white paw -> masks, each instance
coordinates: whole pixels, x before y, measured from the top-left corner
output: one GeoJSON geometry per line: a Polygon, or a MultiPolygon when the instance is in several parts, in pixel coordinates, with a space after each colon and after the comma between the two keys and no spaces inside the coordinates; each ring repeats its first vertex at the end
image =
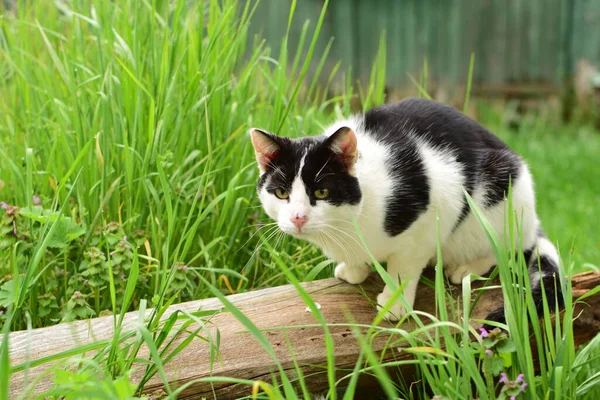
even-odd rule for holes
{"type": "Polygon", "coordinates": [[[449,278],[452,283],[458,285],[462,284],[463,278],[471,275],[471,270],[470,265],[466,264],[467,265],[463,265],[459,266],[449,273],[449,278]]]}
{"type": "Polygon", "coordinates": [[[457,285],[462,283],[463,278],[473,274],[482,276],[489,272],[496,262],[493,258],[482,258],[484,259],[475,260],[471,262],[454,267],[447,268],[446,273],[452,283],[457,285]]]}
{"type": "Polygon", "coordinates": [[[443,268],[444,274],[446,277],[446,278],[450,279],[450,278],[454,273],[456,271],[457,267],[456,265],[444,265],[443,268]]]}
{"type": "MultiPolygon", "coordinates": [[[[393,304],[391,306],[385,314],[384,318],[390,321],[397,321],[403,317],[407,313],[405,308],[397,299],[396,302],[393,304]]],[[[385,292],[381,292],[377,297],[377,308],[379,312],[383,307],[387,303],[391,296],[391,295],[385,292]]]]}
{"type": "Polygon", "coordinates": [[[358,266],[349,266],[344,263],[342,263],[336,266],[334,274],[336,278],[341,279],[349,283],[354,284],[359,284],[365,281],[369,274],[369,266],[365,264],[358,266]]]}

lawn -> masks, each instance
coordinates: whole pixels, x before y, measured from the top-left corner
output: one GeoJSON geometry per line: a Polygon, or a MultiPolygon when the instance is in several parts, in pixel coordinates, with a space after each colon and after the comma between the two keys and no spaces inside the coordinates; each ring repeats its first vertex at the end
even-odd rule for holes
{"type": "MultiPolygon", "coordinates": [[[[333,120],[351,112],[351,100],[359,98],[366,107],[384,102],[385,55],[382,51],[374,62],[372,78],[354,92],[351,74],[338,67],[329,75],[320,75],[326,54],[313,53],[324,13],[303,29],[303,44],[296,54],[290,54],[284,37],[277,60],[262,40],[246,35],[254,4],[229,0],[193,4],[184,0],[166,1],[81,2],[36,2],[0,16],[0,266],[0,328],[4,333],[103,315],[117,315],[144,307],[163,310],[172,303],[230,293],[332,276],[332,266],[315,248],[280,235],[262,213],[255,194],[257,171],[246,130],[254,125],[287,135],[315,134],[333,120]],[[331,98],[329,85],[336,77],[348,83],[339,97],[331,98]],[[308,74],[310,64],[317,65],[317,74],[308,74]]],[[[558,243],[567,261],[571,253],[575,270],[600,264],[600,244],[593,213],[600,196],[600,173],[597,163],[600,135],[583,126],[550,126],[541,119],[515,133],[494,117],[480,121],[503,138],[528,160],[536,180],[541,219],[550,238],[558,243]]],[[[555,376],[555,367],[572,368],[576,361],[567,325],[543,376],[533,378],[533,367],[520,355],[506,371],[528,370],[532,379],[526,397],[543,396],[558,381],[573,394],[596,370],[588,363],[570,378],[555,376]],[[563,349],[567,355],[556,361],[556,349],[563,349]]],[[[126,378],[136,353],[119,359],[118,340],[106,358],[95,358],[110,382],[126,378]]],[[[493,395],[494,389],[477,376],[480,362],[474,352],[452,367],[456,378],[480,384],[493,395]]],[[[136,340],[160,346],[162,323],[156,314],[136,340]]],[[[429,388],[445,395],[444,375],[423,364],[423,374],[429,377],[429,388]]],[[[4,339],[0,359],[0,391],[11,377],[4,339]]],[[[577,360],[580,364],[597,354],[590,350],[577,360]]],[[[508,327],[523,330],[523,318],[508,327]]],[[[131,394],[142,387],[130,384],[131,394]]],[[[453,352],[462,352],[457,340],[453,352]]]]}

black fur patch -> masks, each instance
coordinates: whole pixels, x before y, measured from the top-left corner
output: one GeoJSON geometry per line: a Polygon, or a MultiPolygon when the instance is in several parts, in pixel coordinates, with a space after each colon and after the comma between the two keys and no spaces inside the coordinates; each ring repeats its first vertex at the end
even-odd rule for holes
{"type": "Polygon", "coordinates": [[[529,265],[532,253],[533,253],[533,249],[523,250],[523,257],[525,261],[526,264],[529,265]]]}
{"type": "Polygon", "coordinates": [[[492,207],[502,201],[507,196],[510,182],[514,182],[518,177],[520,167],[522,162],[518,156],[510,151],[506,150],[493,150],[488,152],[486,157],[481,164],[481,171],[482,179],[486,188],[486,198],[485,207],[492,207]]]}
{"type": "Polygon", "coordinates": [[[534,257],[529,268],[529,273],[531,274],[536,272],[540,273],[544,276],[537,285],[532,288],[532,294],[536,304],[536,308],[539,316],[543,315],[543,301],[542,292],[545,292],[549,308],[551,312],[555,310],[557,306],[561,308],[564,304],[564,301],[560,284],[560,280],[558,279],[559,267],[553,259],[545,255],[539,255],[539,257],[534,252],[534,257]]]}
{"type": "Polygon", "coordinates": [[[270,193],[274,193],[276,189],[291,190],[292,183],[298,173],[301,159],[308,150],[319,142],[318,137],[307,137],[293,140],[286,137],[280,137],[273,135],[269,135],[280,147],[277,157],[271,161],[266,172],[260,178],[258,184],[258,190],[261,190],[264,185],[267,184],[266,190],[270,193]]]}
{"type": "Polygon", "coordinates": [[[298,175],[302,158],[306,155],[303,168],[301,174],[311,205],[315,205],[317,201],[325,201],[336,206],[347,204],[353,205],[359,203],[362,195],[357,178],[349,174],[344,164],[326,144],[326,136],[314,136],[291,140],[293,139],[271,135],[280,147],[277,157],[269,164],[269,168],[260,178],[258,184],[259,192],[265,184],[267,192],[274,194],[277,189],[281,189],[285,191],[290,191],[294,180],[298,175]],[[318,200],[314,194],[317,189],[328,189],[330,196],[322,200],[318,200]]]}
{"type": "Polygon", "coordinates": [[[429,183],[425,171],[423,163],[418,154],[415,143],[407,143],[401,148],[391,158],[392,164],[389,168],[390,175],[399,182],[394,190],[392,198],[388,199],[384,229],[391,236],[397,235],[408,229],[427,208],[429,201],[429,183]]]}
{"type": "Polygon", "coordinates": [[[307,190],[307,194],[313,206],[318,201],[314,194],[317,189],[329,189],[329,196],[324,201],[336,206],[340,206],[345,204],[354,205],[360,202],[362,195],[358,179],[350,174],[342,161],[323,143],[307,154],[301,176],[307,190]]]}
{"type": "Polygon", "coordinates": [[[392,148],[388,169],[393,179],[397,181],[396,187],[388,201],[384,225],[385,232],[392,236],[400,234],[416,221],[420,214],[426,210],[429,203],[429,185],[423,163],[417,151],[417,145],[414,139],[408,135],[408,129],[405,124],[407,120],[402,108],[398,106],[406,102],[402,102],[389,106],[384,106],[371,110],[365,114],[364,121],[366,131],[383,144],[392,148]]]}
{"type": "Polygon", "coordinates": [[[547,276],[544,276],[539,285],[533,288],[532,289],[532,295],[535,300],[536,308],[538,316],[542,317],[544,312],[543,309],[543,292],[545,292],[548,306],[550,312],[554,312],[558,308],[562,308],[564,305],[564,300],[560,286],[560,282],[557,275],[555,274],[547,276]]]}
{"type": "MultiPolygon", "coordinates": [[[[491,178],[487,206],[493,206],[497,198],[502,196],[507,191],[509,175],[514,180],[521,162],[519,158],[499,139],[478,123],[452,107],[434,101],[423,99],[407,99],[394,104],[382,106],[371,110],[365,114],[365,128],[378,140],[393,147],[394,161],[399,163],[392,166],[392,176],[397,176],[400,182],[389,207],[386,223],[386,231],[393,235],[400,233],[419,217],[417,216],[426,209],[429,201],[429,186],[426,180],[422,162],[414,151],[417,139],[424,141],[433,148],[449,150],[456,156],[456,161],[461,164],[465,180],[465,189],[471,196],[477,185],[485,183],[491,178]],[[503,156],[494,156],[495,152],[503,156]]],[[[466,217],[470,210],[465,199],[456,228],[466,217]]]]}

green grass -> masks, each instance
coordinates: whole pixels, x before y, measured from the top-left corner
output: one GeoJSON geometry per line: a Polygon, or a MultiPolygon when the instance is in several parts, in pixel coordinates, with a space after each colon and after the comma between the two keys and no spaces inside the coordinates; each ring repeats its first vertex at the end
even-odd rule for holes
{"type": "MultiPolygon", "coordinates": [[[[297,282],[331,276],[332,265],[312,246],[281,236],[262,213],[254,191],[257,173],[246,130],[255,125],[289,136],[315,134],[334,119],[351,113],[351,99],[357,96],[366,107],[384,102],[385,63],[384,36],[369,80],[354,95],[351,74],[345,74],[346,90],[335,99],[327,98],[334,75],[306,78],[309,64],[324,65],[325,55],[313,52],[325,14],[321,12],[303,31],[301,49],[290,55],[285,37],[276,60],[263,42],[246,34],[255,4],[232,0],[196,2],[137,1],[99,2],[84,0],[76,2],[21,2],[14,12],[0,12],[0,198],[6,205],[0,217],[0,326],[4,335],[0,349],[0,399],[5,392],[12,372],[49,362],[71,365],[70,357],[95,350],[76,370],[57,374],[55,388],[40,397],[86,393],[92,398],[124,398],[140,392],[144,383],[153,376],[163,377],[170,359],[198,334],[213,312],[179,313],[163,319],[164,310],[173,303],[292,282],[317,316],[321,314],[297,282]],[[9,363],[7,332],[101,315],[114,315],[115,338],[17,366],[9,363]],[[133,332],[120,329],[125,311],[153,308],[152,316],[133,332]],[[143,345],[150,349],[150,359],[142,382],[130,383],[129,372],[143,345]],[[174,343],[170,333],[187,332],[183,344],[174,343]]],[[[399,393],[415,399],[427,392],[454,398],[468,387],[476,387],[481,398],[491,398],[501,387],[481,356],[486,345],[512,361],[504,368],[513,378],[522,371],[530,384],[526,397],[595,395],[597,364],[597,341],[575,356],[568,312],[561,331],[541,339],[539,328],[533,333],[550,351],[542,372],[534,377],[528,348],[519,339],[527,335],[524,319],[532,300],[506,289],[512,317],[507,324],[517,351],[481,341],[471,345],[469,326],[420,317],[415,333],[373,326],[359,338],[363,352],[354,372],[375,374],[389,396],[399,393]],[[388,333],[412,346],[422,379],[418,386],[405,387],[389,374],[368,345],[370,335],[388,333]],[[423,347],[438,348],[445,342],[446,353],[423,353],[423,347]]],[[[598,197],[598,170],[594,164],[600,145],[599,136],[580,127],[550,127],[539,119],[517,133],[509,131],[497,118],[482,120],[528,159],[537,182],[540,213],[548,235],[559,243],[565,257],[573,246],[574,271],[600,262],[592,208],[598,197]]],[[[356,375],[335,382],[332,338],[326,334],[330,396],[335,398],[334,386],[350,386],[344,398],[351,398],[356,375]]],[[[291,379],[283,375],[278,382],[259,384],[273,398],[296,398],[291,379]]],[[[228,308],[270,353],[269,343],[243,314],[225,301],[228,308]]],[[[446,295],[441,274],[435,280],[440,310],[444,309],[446,295]]],[[[516,275],[502,275],[503,282],[523,281],[523,270],[515,266],[516,275]]],[[[165,387],[172,399],[182,388],[165,387]]],[[[211,356],[217,358],[218,344],[212,341],[211,356]]],[[[287,29],[293,19],[293,2],[287,29]]]]}
{"type": "MultiPolygon", "coordinates": [[[[1,21],[0,54],[2,61],[0,112],[1,200],[21,210],[7,209],[2,226],[0,277],[7,300],[20,293],[11,329],[25,328],[24,311],[30,312],[33,327],[117,310],[120,299],[107,295],[113,285],[117,294],[123,290],[135,250],[139,252],[141,265],[133,306],[146,299],[158,307],[171,295],[178,301],[205,297],[211,293],[200,281],[201,276],[220,289],[237,291],[287,282],[265,252],[258,250],[256,227],[264,221],[255,198],[256,167],[246,132],[252,124],[294,135],[316,132],[332,117],[330,102],[324,97],[327,88],[314,85],[310,95],[300,89],[310,61],[320,61],[312,52],[321,22],[304,29],[307,44],[289,64],[285,39],[279,60],[269,58],[270,51],[257,39],[248,47],[247,28],[253,5],[228,1],[221,7],[213,1],[194,5],[179,0],[173,10],[164,2],[144,2],[141,8],[135,2],[97,3],[92,14],[91,2],[77,2],[72,10],[45,2],[35,7],[20,6],[18,15],[7,14],[1,21]],[[8,280],[26,271],[29,277],[18,284],[31,286],[34,290],[17,290],[8,280]],[[41,199],[39,208],[34,206],[33,197],[41,199]],[[303,102],[294,101],[302,93],[303,102]]],[[[324,258],[312,249],[302,248],[286,239],[281,243],[301,280],[324,258]]],[[[350,111],[349,95],[336,101],[339,112],[350,111]]],[[[5,309],[11,300],[0,301],[5,309]]]]}

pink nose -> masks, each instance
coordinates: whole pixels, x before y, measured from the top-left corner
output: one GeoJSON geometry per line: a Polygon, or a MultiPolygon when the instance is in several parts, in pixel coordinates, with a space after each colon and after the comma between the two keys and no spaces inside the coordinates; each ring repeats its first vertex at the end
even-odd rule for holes
{"type": "Polygon", "coordinates": [[[289,219],[295,224],[295,225],[298,229],[302,228],[303,225],[307,222],[308,218],[307,216],[294,216],[289,219]]]}

